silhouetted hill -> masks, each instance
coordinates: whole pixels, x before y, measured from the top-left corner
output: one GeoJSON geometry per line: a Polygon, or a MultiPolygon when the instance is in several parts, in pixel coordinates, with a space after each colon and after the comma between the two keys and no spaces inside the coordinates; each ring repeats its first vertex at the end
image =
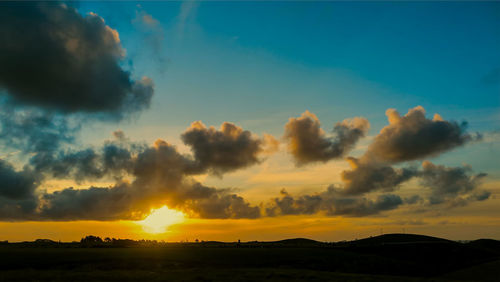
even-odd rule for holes
{"type": "Polygon", "coordinates": [[[481,239],[473,241],[472,241],[466,244],[469,246],[489,251],[494,252],[500,255],[500,241],[491,239],[481,239]]]}
{"type": "MultiPolygon", "coordinates": [[[[61,243],[48,240],[38,240],[34,242],[6,243],[0,244],[0,281],[12,281],[15,275],[25,275],[25,279],[19,279],[15,281],[39,281],[39,275],[48,271],[68,275],[75,269],[79,273],[88,273],[89,269],[96,270],[88,275],[100,275],[109,271],[124,272],[124,277],[133,273],[154,273],[162,271],[163,275],[172,275],[178,272],[181,278],[202,269],[211,273],[222,274],[233,273],[237,270],[243,273],[261,275],[247,281],[271,279],[275,280],[274,273],[279,270],[292,278],[299,273],[309,273],[323,277],[322,281],[331,281],[335,275],[348,273],[365,276],[354,277],[354,281],[362,278],[370,282],[378,275],[386,275],[379,280],[403,281],[405,277],[436,278],[443,277],[454,281],[464,277],[478,277],[483,281],[495,276],[500,257],[500,241],[485,239],[462,243],[434,237],[414,234],[387,234],[369,238],[346,242],[328,243],[302,238],[263,242],[256,241],[244,242],[222,242],[212,241],[169,243],[153,241],[106,238],[102,240],[94,236],[87,236],[79,242],[69,243],[61,243]],[[14,274],[3,277],[6,273],[14,274]]],[[[213,278],[213,281],[227,280],[234,281],[233,276],[228,274],[226,279],[213,278]]],[[[66,276],[59,281],[78,280],[73,277],[66,276]]],[[[137,281],[149,280],[142,276],[137,281]]],[[[305,276],[305,281],[314,279],[305,276]]],[[[83,279],[79,281],[89,281],[93,279],[83,279]]]]}
{"type": "Polygon", "coordinates": [[[351,241],[339,243],[340,245],[357,246],[372,246],[376,245],[399,244],[433,244],[438,243],[447,244],[445,243],[454,244],[459,244],[456,242],[445,239],[423,235],[413,234],[400,234],[396,233],[394,234],[386,234],[378,236],[351,241]]]}
{"type": "Polygon", "coordinates": [[[466,244],[439,238],[429,236],[412,234],[387,234],[379,236],[336,244],[336,248],[360,254],[368,254],[395,260],[401,265],[405,264],[413,268],[415,272],[419,272],[424,276],[436,275],[469,266],[479,264],[493,260],[499,257],[499,253],[490,251],[488,246],[497,246],[495,242],[486,241],[482,241],[466,244]]]}
{"type": "Polygon", "coordinates": [[[296,238],[292,239],[286,239],[278,241],[270,242],[269,243],[282,245],[287,246],[323,246],[325,243],[317,241],[311,239],[303,238],[296,238]]]}

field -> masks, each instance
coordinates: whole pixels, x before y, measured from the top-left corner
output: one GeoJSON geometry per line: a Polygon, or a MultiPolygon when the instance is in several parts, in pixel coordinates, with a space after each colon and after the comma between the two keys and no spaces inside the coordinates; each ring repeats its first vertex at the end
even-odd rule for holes
{"type": "Polygon", "coordinates": [[[5,281],[263,281],[421,281],[425,280],[440,281],[495,281],[499,276],[499,242],[492,240],[476,241],[464,244],[431,237],[406,235],[386,235],[357,241],[329,244],[302,239],[279,241],[280,242],[222,243],[216,242],[173,244],[151,247],[84,247],[73,244],[62,244],[37,246],[24,244],[4,244],[0,246],[0,280],[5,281]]]}

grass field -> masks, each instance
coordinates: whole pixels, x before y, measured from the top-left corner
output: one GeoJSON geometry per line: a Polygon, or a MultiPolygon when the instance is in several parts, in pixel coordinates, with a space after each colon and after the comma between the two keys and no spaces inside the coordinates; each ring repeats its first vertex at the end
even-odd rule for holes
{"type": "Polygon", "coordinates": [[[406,242],[389,237],[384,239],[376,238],[370,241],[357,241],[334,245],[313,244],[306,246],[288,243],[243,245],[239,246],[222,244],[176,244],[158,247],[99,248],[67,247],[37,247],[12,244],[0,246],[0,281],[264,281],[428,281],[495,281],[498,277],[498,253],[491,251],[490,241],[487,249],[482,249],[482,245],[472,247],[468,245],[449,241],[420,241],[406,242]]]}

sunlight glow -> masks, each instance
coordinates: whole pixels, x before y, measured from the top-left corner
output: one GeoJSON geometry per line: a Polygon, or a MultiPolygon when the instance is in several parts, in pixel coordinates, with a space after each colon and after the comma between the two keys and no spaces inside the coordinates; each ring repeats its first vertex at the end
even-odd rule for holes
{"type": "Polygon", "coordinates": [[[184,215],[182,212],[170,209],[166,206],[151,211],[151,214],[143,220],[136,222],[141,225],[144,231],[148,233],[162,233],[167,232],[168,227],[183,222],[185,219],[184,215]]]}

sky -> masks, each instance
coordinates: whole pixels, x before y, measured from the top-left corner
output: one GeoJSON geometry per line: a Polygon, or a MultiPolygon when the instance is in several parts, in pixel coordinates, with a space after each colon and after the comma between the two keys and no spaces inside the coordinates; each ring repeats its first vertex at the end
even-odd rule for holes
{"type": "Polygon", "coordinates": [[[1,2],[0,11],[0,240],[19,241],[45,238],[72,242],[90,234],[104,237],[167,240],[275,240],[300,236],[325,241],[347,240],[387,233],[416,233],[455,239],[500,238],[500,51],[500,2],[447,2],[184,1],[94,1],[48,2],[1,2]]]}

